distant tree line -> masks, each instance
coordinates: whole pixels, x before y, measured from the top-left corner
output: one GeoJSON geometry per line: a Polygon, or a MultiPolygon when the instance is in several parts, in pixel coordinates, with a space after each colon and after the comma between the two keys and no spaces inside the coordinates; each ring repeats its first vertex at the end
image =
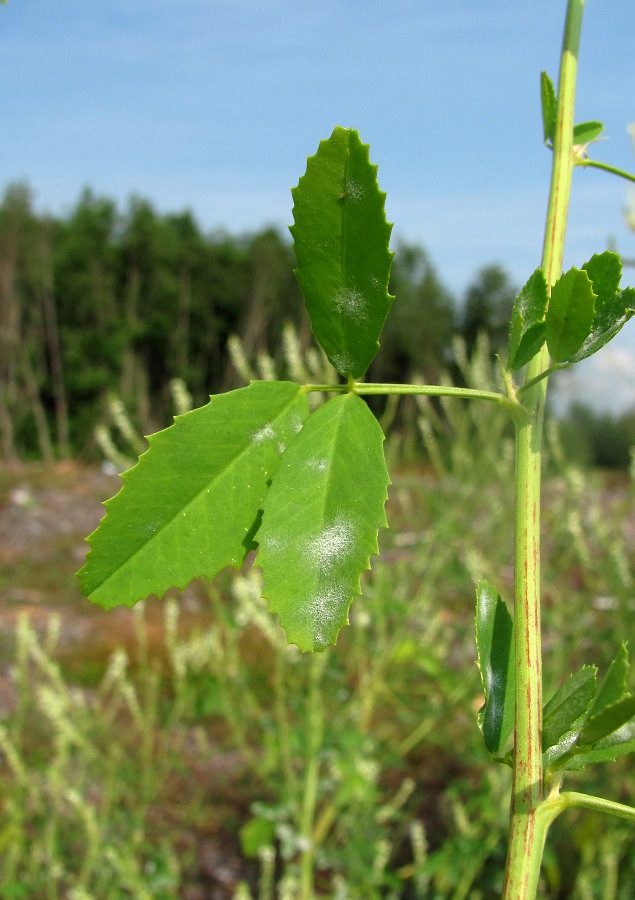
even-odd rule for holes
{"type": "Polygon", "coordinates": [[[597,412],[583,403],[578,402],[571,405],[560,425],[560,438],[567,458],[583,467],[590,466],[608,469],[630,469],[635,472],[635,407],[620,414],[597,412]]]}
{"type": "Polygon", "coordinates": [[[205,237],[189,212],[160,216],[145,199],[133,198],[122,213],[112,201],[85,191],[67,217],[37,216],[27,187],[15,184],[7,189],[0,205],[0,456],[6,458],[35,455],[45,458],[87,452],[94,426],[103,414],[105,399],[112,392],[121,398],[137,426],[146,433],[166,424],[167,385],[174,376],[182,377],[198,402],[211,392],[233,386],[224,346],[230,333],[240,334],[247,353],[275,345],[281,320],[293,320],[308,341],[290,247],[272,230],[237,239],[221,233],[205,237]]]}
{"type": "MultiPolygon", "coordinates": [[[[310,328],[294,273],[294,256],[288,237],[271,228],[243,236],[203,232],[189,211],[162,215],[146,200],[133,196],[123,211],[111,200],[86,189],[67,215],[55,217],[36,213],[28,186],[18,183],[7,187],[0,203],[0,459],[53,458],[95,454],[94,429],[104,416],[109,396],[119,397],[139,431],[149,433],[168,424],[172,410],[168,387],[173,378],[183,378],[196,404],[204,403],[208,395],[243,383],[231,364],[226,350],[229,337],[237,334],[248,357],[267,352],[280,364],[280,338],[285,322],[292,322],[304,348],[312,342],[310,328]]],[[[516,290],[501,267],[489,266],[480,271],[459,303],[443,285],[421,246],[401,245],[393,263],[391,290],[397,297],[382,337],[382,348],[366,377],[371,381],[404,381],[416,376],[436,382],[442,369],[452,368],[452,337],[461,334],[470,352],[480,331],[487,331],[493,353],[506,343],[510,310],[516,290]]]]}

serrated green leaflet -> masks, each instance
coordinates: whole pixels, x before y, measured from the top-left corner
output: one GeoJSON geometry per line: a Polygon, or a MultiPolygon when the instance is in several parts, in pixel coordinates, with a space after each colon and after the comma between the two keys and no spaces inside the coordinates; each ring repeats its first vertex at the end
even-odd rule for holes
{"type": "Polygon", "coordinates": [[[301,433],[286,452],[263,505],[263,521],[256,537],[260,545],[257,562],[262,568],[265,582],[264,594],[290,640],[304,650],[319,650],[334,642],[341,627],[347,623],[347,614],[352,597],[360,592],[360,575],[369,565],[370,555],[378,553],[377,530],[386,525],[384,509],[389,481],[383,454],[383,433],[364,401],[352,394],[345,394],[328,402],[311,415],[301,433]]]}
{"type": "Polygon", "coordinates": [[[627,696],[604,708],[599,713],[588,718],[580,734],[579,745],[587,744],[592,745],[615,732],[629,721],[635,717],[635,696],[627,696]]]}
{"type": "Polygon", "coordinates": [[[563,733],[557,742],[549,747],[543,754],[543,765],[545,770],[549,769],[552,771],[567,770],[570,757],[569,755],[577,742],[580,727],[585,719],[581,718],[572,724],[572,730],[563,733]]]}
{"type": "Polygon", "coordinates": [[[574,723],[579,720],[587,711],[596,692],[596,668],[592,666],[585,666],[575,674],[571,675],[565,684],[560,687],[545,706],[543,716],[543,749],[545,750],[557,744],[565,734],[571,735],[574,723]]]}
{"type": "Polygon", "coordinates": [[[376,177],[377,167],[370,163],[368,146],[362,143],[356,130],[336,127],[329,139],[321,142],[316,155],[308,159],[306,172],[292,192],[294,200],[293,214],[295,223],[291,228],[298,265],[296,272],[311,320],[313,332],[336,370],[343,376],[357,378],[365,372],[377,352],[380,334],[393,299],[387,291],[392,257],[389,247],[391,227],[386,221],[384,208],[385,194],[379,190],[376,177]]]}
{"type": "Polygon", "coordinates": [[[476,627],[476,639],[478,654],[478,664],[481,675],[485,701],[478,718],[487,748],[490,753],[497,753],[502,749],[513,728],[514,720],[514,697],[515,675],[512,619],[504,603],[493,586],[486,581],[480,581],[477,586],[476,627]]]}
{"type": "Polygon", "coordinates": [[[508,350],[508,366],[511,371],[515,371],[528,363],[541,348],[545,341],[546,329],[544,318],[548,299],[547,285],[542,271],[538,268],[529,279],[516,299],[513,309],[510,330],[508,350]]]}
{"type": "Polygon", "coordinates": [[[599,686],[597,693],[589,710],[588,719],[597,715],[605,709],[623,698],[627,692],[625,687],[630,666],[627,647],[623,642],[599,686]]]}
{"type": "Polygon", "coordinates": [[[577,362],[594,354],[614,338],[635,313],[635,289],[627,288],[618,292],[604,302],[595,317],[591,332],[571,359],[573,362],[577,362]]]}
{"type": "Polygon", "coordinates": [[[579,349],[589,334],[594,320],[596,299],[590,279],[586,272],[573,268],[560,277],[553,286],[550,300],[546,315],[546,339],[549,352],[554,362],[563,362],[569,360],[579,349]]]}
{"type": "Polygon", "coordinates": [[[566,768],[570,770],[580,770],[593,763],[610,762],[615,760],[619,757],[635,752],[635,716],[606,737],[596,742],[591,749],[583,749],[566,761],[566,768]]]}
{"type": "Polygon", "coordinates": [[[98,528],[88,539],[91,549],[79,574],[82,590],[93,601],[106,608],[122,604],[130,606],[152,593],[160,595],[172,586],[183,588],[195,577],[213,577],[226,565],[240,566],[249,547],[267,485],[278,467],[284,447],[294,439],[308,414],[307,398],[298,385],[286,382],[256,382],[248,387],[211,398],[210,404],[176,418],[174,425],[150,437],[148,451],[141,456],[136,466],[122,476],[124,484],[118,495],[106,503],[107,514],[98,528]]]}
{"type": "MultiPolygon", "coordinates": [[[[570,723],[569,729],[560,736],[557,743],[550,747],[545,755],[545,760],[550,767],[568,770],[580,769],[593,762],[610,761],[635,750],[635,698],[626,691],[626,684],[629,668],[627,646],[623,643],[588,706],[586,713],[570,723]]],[[[565,709],[569,696],[571,700],[569,714],[573,717],[583,704],[590,686],[595,680],[595,675],[582,675],[590,670],[584,669],[569,680],[550,702],[557,713],[557,708],[565,709]]],[[[555,733],[548,710],[549,703],[545,709],[545,728],[555,733]]],[[[560,721],[565,721],[559,712],[560,721]]]]}
{"type": "Polygon", "coordinates": [[[612,300],[619,288],[622,271],[622,264],[619,255],[611,251],[606,251],[600,254],[596,254],[582,266],[582,271],[586,272],[592,283],[593,291],[597,298],[595,308],[597,314],[608,301],[612,300]]]}
{"type": "Polygon", "coordinates": [[[549,145],[553,142],[555,129],[556,105],[556,98],[553,84],[547,73],[543,71],[541,74],[541,105],[542,113],[544,142],[549,145]]]}

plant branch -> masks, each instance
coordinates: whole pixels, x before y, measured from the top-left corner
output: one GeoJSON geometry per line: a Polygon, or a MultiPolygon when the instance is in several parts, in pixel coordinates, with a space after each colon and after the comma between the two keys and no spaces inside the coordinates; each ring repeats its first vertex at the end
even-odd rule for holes
{"type": "Polygon", "coordinates": [[[635,821],[635,808],[618,802],[578,792],[564,792],[559,795],[558,799],[563,805],[563,810],[571,807],[576,808],[583,808],[616,816],[618,817],[635,821]]]}
{"type": "Polygon", "coordinates": [[[525,382],[516,392],[519,395],[525,392],[544,379],[556,372],[569,368],[573,363],[568,362],[564,363],[554,363],[542,372],[530,380],[525,382]]]}
{"type": "Polygon", "coordinates": [[[570,808],[582,808],[626,819],[635,822],[635,808],[610,800],[577,792],[566,792],[560,793],[556,792],[537,806],[535,817],[535,834],[537,842],[543,847],[549,827],[561,813],[570,808]]]}
{"type": "Polygon", "coordinates": [[[575,166],[596,168],[616,175],[627,180],[635,183],[635,175],[620,169],[609,164],[586,158],[577,158],[575,162],[575,166]]]}

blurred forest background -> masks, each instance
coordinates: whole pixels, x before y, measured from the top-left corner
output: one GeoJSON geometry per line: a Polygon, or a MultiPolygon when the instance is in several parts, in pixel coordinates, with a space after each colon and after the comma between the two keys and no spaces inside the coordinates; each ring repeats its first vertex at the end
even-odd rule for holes
{"type": "MultiPolygon", "coordinates": [[[[302,872],[314,871],[316,896],[403,900],[493,900],[501,895],[511,770],[492,766],[475,721],[483,693],[475,661],[473,583],[485,573],[507,598],[513,595],[513,522],[509,491],[514,464],[510,422],[494,405],[410,397],[373,406],[390,436],[386,447],[391,469],[389,528],[336,650],[310,656],[290,645],[268,610],[257,568],[226,572],[127,609],[102,611],[81,597],[75,573],[85,558],[85,540],[104,512],[100,502],[120,486],[105,458],[121,470],[145,447],[139,436],[169,425],[173,414],[218,392],[242,386],[249,377],[336,379],[315,347],[294,273],[294,256],[288,236],[269,229],[247,235],[205,234],[190,213],[160,214],[147,200],[132,197],[125,208],[87,190],[63,217],[37,214],[28,186],[15,183],[0,198],[0,894],[1,898],[181,900],[299,898],[302,872]]],[[[548,453],[543,512],[545,696],[551,696],[569,672],[594,662],[604,674],[623,637],[631,633],[635,603],[635,455],[635,408],[617,419],[580,405],[546,428],[548,453]]],[[[493,389],[499,376],[495,353],[505,353],[510,309],[519,286],[497,265],[483,267],[461,297],[452,296],[421,246],[397,245],[390,290],[397,296],[367,380],[444,382],[493,389]]],[[[635,879],[635,836],[629,824],[580,811],[555,824],[545,856],[539,896],[554,900],[630,900],[635,879]]],[[[632,763],[625,757],[604,770],[572,774],[571,784],[630,805],[635,803],[632,763]]]]}
{"type": "MultiPolygon", "coordinates": [[[[247,360],[269,353],[279,377],[286,377],[281,338],[284,324],[292,323],[303,351],[312,344],[311,332],[293,271],[294,257],[288,237],[272,229],[241,236],[202,232],[191,213],[159,214],[147,200],[133,196],[125,209],[87,189],[64,217],[38,215],[26,184],[8,185],[0,204],[0,460],[100,459],[94,430],[107,420],[113,399],[121,402],[136,430],[146,435],[170,424],[174,409],[169,392],[172,379],[182,378],[196,405],[204,403],[209,395],[245,384],[226,352],[230,338],[238,337],[247,360]]],[[[390,289],[397,297],[382,337],[382,348],[366,377],[370,381],[437,381],[443,370],[457,376],[452,338],[460,334],[470,355],[480,331],[487,334],[492,354],[505,349],[511,305],[518,289],[503,269],[493,264],[480,270],[462,298],[451,296],[420,246],[398,245],[390,289]]],[[[580,405],[571,407],[562,425],[562,442],[575,462],[609,468],[627,468],[635,438],[635,408],[617,418],[580,405]]]]}

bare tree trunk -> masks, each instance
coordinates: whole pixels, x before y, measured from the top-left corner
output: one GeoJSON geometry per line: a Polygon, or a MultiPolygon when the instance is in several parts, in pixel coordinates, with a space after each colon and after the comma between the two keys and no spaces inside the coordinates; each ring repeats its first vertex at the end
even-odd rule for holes
{"type": "Polygon", "coordinates": [[[181,377],[186,372],[189,355],[189,345],[190,317],[192,297],[191,274],[189,267],[185,265],[181,269],[178,301],[177,324],[174,339],[176,370],[181,377]]]}
{"type": "Polygon", "coordinates": [[[246,319],[244,331],[241,340],[248,359],[252,358],[257,351],[263,351],[267,349],[263,339],[266,329],[266,312],[265,308],[267,280],[268,273],[262,265],[258,265],[255,274],[248,312],[246,319]]]}
{"type": "Polygon", "coordinates": [[[32,341],[24,340],[20,355],[20,371],[24,385],[26,397],[29,402],[36,426],[39,447],[42,458],[45,462],[50,462],[54,459],[54,455],[49,432],[49,427],[44,407],[41,398],[36,376],[29,353],[29,345],[32,341]]]}
{"type": "Polygon", "coordinates": [[[43,234],[41,255],[42,269],[42,289],[40,298],[46,343],[50,368],[55,410],[56,434],[56,440],[60,456],[67,459],[70,454],[68,409],[63,373],[63,367],[51,262],[50,238],[48,234],[43,234]]]}
{"type": "Polygon", "coordinates": [[[135,267],[131,267],[128,272],[124,296],[124,316],[128,341],[123,353],[120,387],[121,400],[125,403],[135,399],[136,377],[136,355],[130,341],[130,336],[134,333],[138,320],[137,308],[140,286],[140,273],[135,267]]]}
{"type": "Polygon", "coordinates": [[[17,374],[19,305],[15,287],[15,276],[18,236],[12,229],[6,236],[0,251],[0,443],[3,459],[12,460],[17,458],[15,447],[12,411],[17,399],[17,374]]]}
{"type": "MultiPolygon", "coordinates": [[[[10,399],[8,395],[8,386],[4,381],[0,385],[0,451],[2,458],[8,461],[13,461],[17,458],[14,445],[14,436],[12,419],[9,411],[10,407],[10,399]]],[[[0,380],[4,376],[0,374],[0,380]]]]}
{"type": "MultiPolygon", "coordinates": [[[[148,376],[144,366],[129,339],[129,341],[123,353],[122,370],[120,393],[122,402],[130,409],[134,409],[136,423],[144,434],[152,433],[158,427],[152,414],[149,392],[148,376]]],[[[135,334],[139,320],[138,310],[141,281],[141,276],[139,271],[135,266],[131,266],[128,275],[125,293],[125,305],[124,314],[126,325],[126,330],[128,337],[135,334]]]]}

